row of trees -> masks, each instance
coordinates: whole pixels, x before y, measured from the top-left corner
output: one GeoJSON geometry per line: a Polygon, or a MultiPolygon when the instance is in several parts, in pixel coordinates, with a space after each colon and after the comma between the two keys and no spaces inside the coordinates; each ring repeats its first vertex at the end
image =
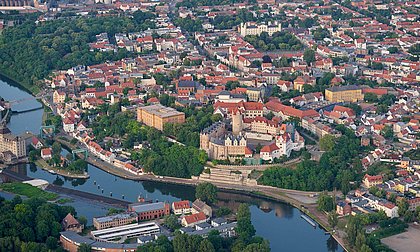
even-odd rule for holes
{"type": "Polygon", "coordinates": [[[33,198],[23,201],[20,197],[16,196],[13,200],[8,201],[0,197],[0,251],[20,251],[24,252],[37,251],[65,251],[58,246],[58,239],[60,235],[61,227],[60,221],[69,213],[76,214],[74,208],[69,206],[59,206],[37,198],[33,198]]]}

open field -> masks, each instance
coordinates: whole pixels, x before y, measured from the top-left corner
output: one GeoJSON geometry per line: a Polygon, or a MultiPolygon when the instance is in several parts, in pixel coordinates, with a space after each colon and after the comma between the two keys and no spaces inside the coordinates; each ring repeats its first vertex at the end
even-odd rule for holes
{"type": "Polygon", "coordinates": [[[420,226],[410,225],[407,231],[402,233],[385,238],[380,241],[395,251],[408,252],[415,252],[419,251],[420,239],[420,226]]]}

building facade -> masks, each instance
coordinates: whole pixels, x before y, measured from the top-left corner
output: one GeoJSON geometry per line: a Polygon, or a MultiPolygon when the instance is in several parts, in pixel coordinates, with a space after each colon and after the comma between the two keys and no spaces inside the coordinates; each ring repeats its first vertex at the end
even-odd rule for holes
{"type": "Polygon", "coordinates": [[[138,221],[150,220],[164,217],[165,215],[169,215],[170,213],[170,206],[168,203],[162,202],[154,202],[156,203],[151,203],[147,204],[143,203],[134,203],[129,205],[128,210],[132,212],[136,212],[138,216],[138,221]]]}
{"type": "Polygon", "coordinates": [[[101,217],[97,217],[93,218],[93,223],[94,227],[98,230],[126,225],[134,223],[138,221],[138,216],[136,213],[132,212],[127,212],[125,213],[115,214],[113,215],[101,217]]]}
{"type": "Polygon", "coordinates": [[[159,130],[163,130],[165,123],[185,123],[185,114],[176,110],[172,108],[166,107],[160,104],[156,104],[144,107],[139,107],[137,110],[137,120],[143,123],[148,126],[153,127],[159,130]]]}
{"type": "Polygon", "coordinates": [[[281,30],[281,23],[276,21],[272,21],[274,22],[263,23],[257,24],[259,23],[251,22],[241,23],[239,27],[239,33],[244,37],[248,35],[254,35],[259,36],[261,33],[266,32],[271,36],[276,32],[280,32],[281,30]]]}
{"type": "Polygon", "coordinates": [[[9,129],[5,126],[0,124],[0,153],[6,152],[10,152],[17,158],[25,157],[26,155],[26,145],[25,140],[21,137],[13,135],[9,129]]]}
{"type": "Polygon", "coordinates": [[[355,102],[360,101],[364,99],[364,96],[362,92],[362,88],[355,85],[349,85],[345,86],[334,86],[325,90],[325,99],[331,102],[355,102]]]}

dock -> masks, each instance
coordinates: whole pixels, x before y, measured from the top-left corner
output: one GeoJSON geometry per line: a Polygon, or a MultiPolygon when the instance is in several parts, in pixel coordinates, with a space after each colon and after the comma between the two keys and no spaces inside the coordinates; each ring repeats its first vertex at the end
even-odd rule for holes
{"type": "Polygon", "coordinates": [[[316,223],[313,221],[307,216],[302,214],[301,217],[302,218],[305,220],[311,225],[315,228],[316,228],[316,223]]]}

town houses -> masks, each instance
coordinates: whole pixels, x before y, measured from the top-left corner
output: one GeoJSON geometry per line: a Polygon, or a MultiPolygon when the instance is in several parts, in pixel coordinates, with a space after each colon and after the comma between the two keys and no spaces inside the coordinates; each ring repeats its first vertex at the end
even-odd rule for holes
{"type": "MultiPolygon", "coordinates": [[[[215,182],[228,187],[234,183],[263,190],[288,189],[307,191],[340,190],[335,211],[340,216],[379,213],[391,218],[409,219],[420,204],[419,196],[420,76],[417,3],[404,1],[275,1],[269,0],[247,1],[216,1],[204,6],[202,1],[179,1],[175,4],[156,1],[116,1],[101,0],[78,5],[63,3],[46,13],[36,21],[37,27],[47,21],[73,19],[61,13],[75,13],[74,18],[119,17],[130,23],[126,29],[106,31],[100,29],[89,35],[85,45],[65,47],[64,51],[76,51],[83,47],[88,55],[82,55],[80,62],[66,61],[74,55],[65,56],[59,69],[36,72],[43,77],[35,82],[42,88],[42,99],[50,109],[44,124],[82,152],[92,160],[130,178],[165,181],[178,177],[193,184],[203,181],[215,182]],[[407,206],[409,214],[402,213],[402,204],[407,206]]],[[[124,212],[95,218],[91,242],[99,251],[109,241],[115,242],[119,252],[136,250],[120,241],[137,237],[139,245],[149,242],[162,233],[161,221],[174,213],[182,234],[196,234],[206,237],[213,229],[228,237],[235,234],[235,222],[213,219],[212,208],[202,201],[177,200],[173,202],[156,201],[132,203],[124,212]]],[[[25,139],[0,126],[0,158],[17,159],[26,156],[25,139]]],[[[82,226],[69,216],[60,240],[65,248],[73,251],[87,238],[76,234],[82,226]]],[[[36,138],[27,141],[44,160],[52,159],[52,149],[36,138]]],[[[306,200],[314,203],[320,195],[313,192],[306,200]]],[[[330,208],[327,214],[333,218],[330,208]]]]}

